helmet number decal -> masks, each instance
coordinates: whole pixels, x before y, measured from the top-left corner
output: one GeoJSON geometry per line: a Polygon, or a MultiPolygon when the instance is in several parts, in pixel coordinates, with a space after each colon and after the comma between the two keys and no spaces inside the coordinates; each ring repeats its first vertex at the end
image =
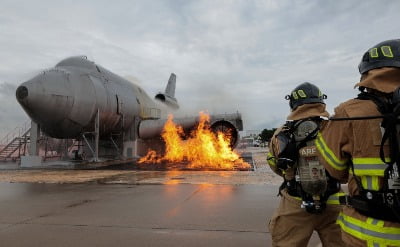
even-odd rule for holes
{"type": "Polygon", "coordinates": [[[371,58],[375,58],[379,57],[378,50],[377,48],[374,48],[370,49],[369,53],[371,58]]]}
{"type": "MultiPolygon", "coordinates": [[[[393,58],[394,56],[392,50],[390,46],[381,46],[380,48],[381,52],[385,58],[386,57],[393,58]]],[[[379,57],[378,48],[372,48],[369,50],[369,54],[371,58],[377,58],[379,57]]]]}
{"type": "Polygon", "coordinates": [[[303,98],[307,98],[307,96],[305,92],[301,89],[300,89],[296,91],[293,91],[292,93],[292,97],[296,100],[300,98],[298,97],[303,98]]]}
{"type": "Polygon", "coordinates": [[[307,97],[306,93],[302,90],[301,89],[297,91],[297,93],[300,97],[301,98],[306,98],[307,97]]]}
{"type": "Polygon", "coordinates": [[[389,57],[393,58],[393,54],[390,46],[382,46],[381,49],[382,52],[385,57],[389,57]]]}

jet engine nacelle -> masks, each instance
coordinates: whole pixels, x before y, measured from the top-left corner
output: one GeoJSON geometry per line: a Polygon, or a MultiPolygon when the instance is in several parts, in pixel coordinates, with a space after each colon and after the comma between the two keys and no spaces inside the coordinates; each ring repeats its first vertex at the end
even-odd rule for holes
{"type": "Polygon", "coordinates": [[[179,105],[176,99],[167,95],[163,93],[159,93],[155,96],[155,100],[156,99],[160,101],[166,105],[174,109],[178,109],[179,107],[179,105]]]}
{"type": "MultiPolygon", "coordinates": [[[[233,148],[238,144],[239,138],[239,131],[243,130],[243,126],[240,113],[231,114],[210,115],[210,128],[214,133],[221,132],[230,137],[230,143],[233,148]]],[[[138,133],[139,138],[144,139],[148,139],[160,136],[163,130],[165,124],[167,120],[165,119],[159,119],[155,120],[144,120],[139,123],[138,133]]],[[[174,123],[182,127],[186,131],[184,132],[189,132],[196,127],[199,122],[199,118],[198,117],[194,118],[174,118],[174,123]]]]}

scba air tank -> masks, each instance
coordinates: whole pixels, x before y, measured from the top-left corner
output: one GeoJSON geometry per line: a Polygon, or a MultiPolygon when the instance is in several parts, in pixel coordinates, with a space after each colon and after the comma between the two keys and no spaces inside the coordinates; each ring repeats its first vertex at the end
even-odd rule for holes
{"type": "Polygon", "coordinates": [[[327,179],[324,167],[319,161],[315,144],[315,138],[317,134],[318,125],[315,121],[307,120],[300,123],[297,127],[294,133],[296,142],[298,144],[300,144],[298,164],[298,180],[300,181],[303,191],[309,194],[314,196],[318,196],[322,194],[326,191],[327,187],[327,179]],[[305,146],[302,142],[306,141],[305,146]]]}

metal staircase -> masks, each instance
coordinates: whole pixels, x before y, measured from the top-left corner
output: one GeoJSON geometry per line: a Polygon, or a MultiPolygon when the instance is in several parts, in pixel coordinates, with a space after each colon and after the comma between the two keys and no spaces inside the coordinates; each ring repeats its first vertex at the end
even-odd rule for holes
{"type": "Polygon", "coordinates": [[[0,161],[9,161],[7,160],[15,161],[20,159],[21,155],[25,155],[27,151],[27,146],[30,142],[30,127],[28,123],[25,123],[23,127],[17,127],[3,138],[0,143],[0,161]]]}
{"type": "MultiPolygon", "coordinates": [[[[90,159],[93,155],[93,149],[90,153],[90,145],[87,141],[86,146],[82,139],[58,139],[49,137],[42,133],[41,132],[36,144],[37,146],[38,155],[42,157],[43,161],[49,160],[52,161],[60,159],[67,159],[72,157],[73,160],[83,160],[90,159]]],[[[28,151],[31,141],[31,122],[29,121],[20,127],[16,127],[4,137],[0,139],[0,163],[4,162],[6,163],[10,161],[15,162],[21,160],[21,156],[28,155],[28,151]]],[[[123,136],[124,134],[121,126],[121,131],[118,131],[111,134],[108,142],[103,142],[102,146],[103,150],[102,156],[110,159],[114,158],[121,153],[121,149],[123,141],[123,136]]]]}

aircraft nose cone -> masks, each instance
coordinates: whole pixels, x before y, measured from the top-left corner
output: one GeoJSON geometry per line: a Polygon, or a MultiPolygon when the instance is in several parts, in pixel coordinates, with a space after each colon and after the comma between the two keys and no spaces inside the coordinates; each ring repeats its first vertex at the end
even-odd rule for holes
{"type": "Polygon", "coordinates": [[[17,100],[20,101],[24,100],[28,95],[29,94],[28,89],[24,86],[19,86],[17,89],[16,94],[17,100]]]}
{"type": "Polygon", "coordinates": [[[36,122],[42,125],[43,127],[58,124],[66,118],[73,102],[73,99],[71,91],[71,86],[68,79],[68,76],[65,71],[59,71],[56,70],[52,71],[47,71],[25,82],[18,87],[16,91],[16,96],[17,100],[21,105],[27,114],[36,122]]]}
{"type": "Polygon", "coordinates": [[[17,100],[23,108],[28,114],[28,115],[32,117],[32,114],[35,114],[42,104],[41,102],[43,99],[43,95],[39,92],[43,91],[42,88],[40,81],[37,80],[37,78],[34,78],[30,80],[26,82],[25,82],[18,87],[16,91],[16,98],[17,100]]]}

